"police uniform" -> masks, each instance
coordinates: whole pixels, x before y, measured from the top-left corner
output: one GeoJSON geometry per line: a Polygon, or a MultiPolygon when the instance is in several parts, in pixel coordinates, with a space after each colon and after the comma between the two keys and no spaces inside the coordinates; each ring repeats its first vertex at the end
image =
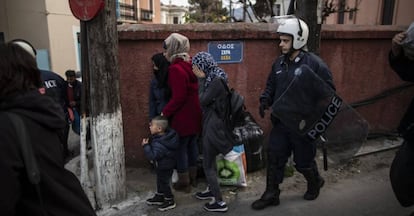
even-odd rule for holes
{"type": "MultiPolygon", "coordinates": [[[[271,119],[273,127],[269,136],[268,162],[275,166],[276,172],[274,173],[276,181],[275,183],[280,184],[283,180],[284,168],[287,161],[293,151],[294,160],[297,170],[302,173],[305,169],[316,169],[316,163],[314,159],[316,152],[316,144],[310,142],[305,138],[288,129],[272,112],[271,119]]],[[[302,65],[306,64],[308,66],[322,79],[335,90],[331,73],[325,63],[317,56],[312,53],[301,51],[292,61],[285,55],[280,56],[273,64],[271,72],[268,77],[265,90],[260,97],[260,102],[272,107],[274,111],[276,107],[275,102],[287,88],[294,76],[294,71],[302,65]]]]}

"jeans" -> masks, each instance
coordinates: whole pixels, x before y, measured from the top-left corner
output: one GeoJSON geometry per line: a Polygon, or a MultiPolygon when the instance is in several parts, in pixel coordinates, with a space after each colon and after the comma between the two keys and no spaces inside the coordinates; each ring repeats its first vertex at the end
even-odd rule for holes
{"type": "Polygon", "coordinates": [[[157,190],[157,193],[162,194],[163,194],[165,198],[172,198],[174,197],[172,193],[170,185],[171,179],[173,173],[173,169],[165,169],[167,170],[157,168],[156,171],[157,190]]]}
{"type": "Polygon", "coordinates": [[[216,156],[221,153],[210,143],[206,141],[203,141],[203,167],[205,175],[206,180],[209,187],[209,189],[214,196],[216,201],[222,201],[222,195],[221,193],[217,175],[217,171],[216,156]]]}
{"type": "Polygon", "coordinates": [[[188,172],[188,168],[197,166],[198,152],[198,140],[197,135],[189,135],[191,136],[180,137],[180,141],[179,148],[177,152],[177,172],[180,173],[188,172]]]}

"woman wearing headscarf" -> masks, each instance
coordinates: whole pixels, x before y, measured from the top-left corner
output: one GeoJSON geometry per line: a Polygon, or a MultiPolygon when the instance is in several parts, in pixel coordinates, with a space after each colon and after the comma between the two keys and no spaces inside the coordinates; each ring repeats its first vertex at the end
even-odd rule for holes
{"type": "Polygon", "coordinates": [[[228,208],[222,197],[217,177],[216,156],[220,153],[224,155],[231,151],[232,147],[231,143],[231,134],[229,134],[224,121],[226,113],[227,105],[226,101],[228,92],[226,87],[227,83],[227,75],[223,69],[219,67],[210,54],[206,52],[199,52],[192,58],[192,68],[194,73],[199,79],[199,92],[200,102],[203,112],[203,129],[202,133],[203,155],[203,167],[208,186],[205,191],[196,193],[196,198],[203,200],[208,199],[212,199],[212,201],[204,205],[204,209],[208,211],[225,212],[228,208]]]}
{"type": "Polygon", "coordinates": [[[168,68],[170,64],[165,57],[163,53],[157,53],[151,57],[153,64],[153,77],[150,84],[149,107],[149,120],[153,119],[156,116],[160,115],[163,109],[168,102],[171,96],[171,91],[168,85],[168,68]]]}
{"type": "Polygon", "coordinates": [[[165,55],[167,59],[171,64],[168,70],[168,84],[171,89],[171,97],[161,114],[169,118],[171,127],[179,134],[180,144],[177,155],[177,171],[179,179],[173,186],[175,190],[182,191],[189,193],[191,191],[190,180],[195,181],[197,170],[198,149],[197,140],[201,130],[201,120],[202,116],[198,93],[198,80],[192,71],[189,54],[190,44],[188,38],[178,33],[172,33],[164,42],[165,55]]]}

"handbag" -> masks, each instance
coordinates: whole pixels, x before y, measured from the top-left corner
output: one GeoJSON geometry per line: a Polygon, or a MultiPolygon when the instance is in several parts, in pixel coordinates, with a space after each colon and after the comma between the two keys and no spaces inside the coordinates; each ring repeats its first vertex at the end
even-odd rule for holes
{"type": "Polygon", "coordinates": [[[264,167],[264,150],[263,146],[264,138],[264,134],[262,128],[257,124],[252,115],[248,112],[244,110],[243,116],[244,116],[243,120],[239,126],[234,128],[233,132],[236,136],[238,142],[244,145],[245,152],[247,165],[247,172],[251,172],[256,171],[264,167]]]}

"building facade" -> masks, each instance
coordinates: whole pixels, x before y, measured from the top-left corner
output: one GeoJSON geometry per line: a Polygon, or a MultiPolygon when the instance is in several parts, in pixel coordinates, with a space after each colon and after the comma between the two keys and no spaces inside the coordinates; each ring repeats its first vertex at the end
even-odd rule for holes
{"type": "Polygon", "coordinates": [[[412,13],[414,6],[414,1],[410,0],[333,0],[333,5],[341,12],[331,14],[326,18],[324,23],[329,24],[347,24],[370,25],[408,25],[414,21],[414,13],[412,13]]]}
{"type": "Polygon", "coordinates": [[[161,5],[160,0],[118,0],[116,6],[117,10],[118,22],[119,24],[128,23],[161,23],[161,5]]]}
{"type": "Polygon", "coordinates": [[[165,5],[161,3],[161,23],[164,24],[184,24],[186,23],[185,18],[186,14],[189,12],[189,8],[185,6],[179,6],[170,4],[166,5],[165,5]]]}
{"type": "Polygon", "coordinates": [[[29,41],[38,50],[38,59],[39,67],[46,69],[50,69],[62,74],[68,69],[72,69],[79,70],[79,57],[77,52],[78,46],[79,21],[72,15],[67,1],[45,0],[33,0],[29,1],[21,0],[0,0],[0,31],[4,36],[4,40],[7,41],[19,38],[29,41]]]}
{"type": "MultiPolygon", "coordinates": [[[[40,68],[55,71],[63,76],[66,70],[71,69],[79,71],[81,67],[80,56],[80,21],[73,16],[69,5],[69,1],[55,0],[0,0],[0,42],[13,40],[18,38],[27,40],[34,46],[38,53],[37,60],[40,68]]],[[[118,0],[116,3],[116,11],[118,19],[118,24],[133,23],[160,23],[161,19],[160,0],[118,0]]]]}

